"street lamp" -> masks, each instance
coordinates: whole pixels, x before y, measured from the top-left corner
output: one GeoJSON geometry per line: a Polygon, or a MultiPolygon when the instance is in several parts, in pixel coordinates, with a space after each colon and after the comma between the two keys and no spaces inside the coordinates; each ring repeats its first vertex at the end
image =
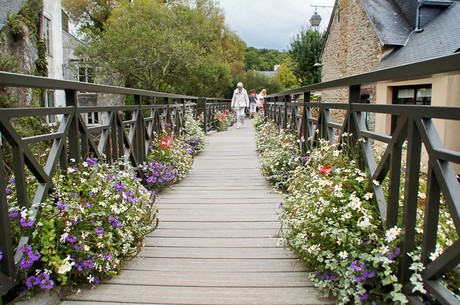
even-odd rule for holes
{"type": "Polygon", "coordinates": [[[322,19],[320,15],[317,13],[317,9],[315,7],[315,11],[314,13],[310,19],[310,22],[311,26],[317,28],[319,25],[322,19]]]}

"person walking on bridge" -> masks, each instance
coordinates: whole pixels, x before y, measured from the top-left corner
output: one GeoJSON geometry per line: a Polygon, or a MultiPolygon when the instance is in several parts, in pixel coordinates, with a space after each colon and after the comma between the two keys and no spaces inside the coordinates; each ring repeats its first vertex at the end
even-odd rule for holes
{"type": "Polygon", "coordinates": [[[245,108],[250,106],[249,105],[249,99],[247,91],[243,88],[243,83],[239,82],[237,85],[237,87],[234,92],[233,95],[231,103],[231,107],[235,110],[237,118],[237,128],[244,127],[245,108]]]}

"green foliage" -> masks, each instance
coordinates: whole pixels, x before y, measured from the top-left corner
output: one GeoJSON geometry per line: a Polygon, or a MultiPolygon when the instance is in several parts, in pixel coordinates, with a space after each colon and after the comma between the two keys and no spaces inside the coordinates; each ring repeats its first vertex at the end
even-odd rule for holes
{"type": "Polygon", "coordinates": [[[105,30],[98,41],[94,41],[84,52],[89,61],[93,63],[107,73],[116,72],[123,76],[126,86],[151,90],[203,96],[223,96],[223,92],[231,86],[232,58],[222,47],[237,41],[229,35],[219,11],[211,5],[194,7],[182,4],[178,4],[166,6],[149,1],[136,1],[131,4],[123,5],[112,10],[112,14],[105,25],[105,30]]]}
{"type": "Polygon", "coordinates": [[[259,49],[252,47],[247,47],[244,57],[245,59],[245,69],[248,71],[252,70],[261,71],[274,71],[274,67],[284,61],[287,56],[288,56],[287,52],[282,52],[277,50],[271,49],[259,49]]]}
{"type": "Polygon", "coordinates": [[[294,71],[294,63],[290,57],[287,57],[281,64],[277,70],[276,69],[275,77],[282,85],[284,90],[295,89],[293,88],[298,88],[300,84],[298,79],[297,78],[294,74],[293,69],[294,71]]]}
{"type": "Polygon", "coordinates": [[[26,35],[26,27],[32,36],[38,38],[38,27],[40,23],[40,13],[43,9],[43,0],[28,0],[23,6],[20,11],[17,15],[10,16],[8,19],[7,28],[11,36],[14,40],[18,40],[22,38],[26,35]]]}
{"type": "Polygon", "coordinates": [[[36,68],[36,75],[39,76],[47,77],[48,75],[48,67],[46,57],[46,43],[44,42],[37,42],[36,47],[37,45],[37,58],[35,62],[36,68]]]}
{"type": "Polygon", "coordinates": [[[19,72],[19,64],[17,60],[14,56],[12,56],[5,54],[1,53],[0,56],[0,71],[10,72],[17,73],[19,72]]]}
{"type": "Polygon", "coordinates": [[[289,53],[294,63],[293,73],[300,81],[300,85],[303,86],[321,82],[321,73],[319,67],[314,67],[315,63],[319,63],[320,61],[321,52],[324,35],[318,31],[311,28],[307,28],[302,30],[294,39],[291,43],[289,53]]]}
{"type": "Polygon", "coordinates": [[[246,75],[246,79],[244,83],[245,88],[250,89],[255,89],[259,93],[262,89],[266,89],[268,93],[271,93],[283,91],[283,86],[280,81],[276,78],[272,77],[268,77],[256,71],[248,71],[246,75]]]}

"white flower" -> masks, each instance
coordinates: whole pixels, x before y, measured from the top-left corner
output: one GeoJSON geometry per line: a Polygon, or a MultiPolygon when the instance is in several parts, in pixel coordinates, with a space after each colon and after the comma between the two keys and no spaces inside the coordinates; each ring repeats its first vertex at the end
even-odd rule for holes
{"type": "Polygon", "coordinates": [[[340,258],[344,259],[344,260],[348,258],[348,253],[345,251],[340,251],[342,252],[338,252],[340,253],[338,254],[340,258]]]}
{"type": "Polygon", "coordinates": [[[58,273],[61,274],[65,274],[70,271],[71,271],[73,265],[75,265],[75,263],[70,261],[71,259],[69,254],[63,261],[63,263],[58,269],[58,273]]]}
{"type": "Polygon", "coordinates": [[[379,186],[380,184],[380,182],[376,180],[373,180],[373,184],[376,186],[379,186]]]}
{"type": "Polygon", "coordinates": [[[387,231],[385,234],[387,242],[391,242],[395,240],[397,238],[401,231],[401,229],[395,226],[395,227],[392,228],[388,230],[387,231]]]}
{"type": "Polygon", "coordinates": [[[366,200],[369,200],[373,198],[373,194],[369,192],[365,194],[364,197],[366,200]]]}
{"type": "Polygon", "coordinates": [[[367,228],[368,227],[372,226],[371,222],[370,221],[369,217],[365,216],[360,219],[360,220],[357,224],[357,226],[363,229],[367,228]]]}
{"type": "Polygon", "coordinates": [[[362,182],[365,181],[365,178],[364,178],[360,176],[358,177],[357,177],[354,179],[358,182],[362,182]]]}
{"type": "Polygon", "coordinates": [[[435,252],[431,253],[429,259],[430,257],[430,260],[434,261],[436,259],[442,254],[443,250],[437,245],[435,252]]]}
{"type": "Polygon", "coordinates": [[[384,255],[389,252],[389,250],[388,246],[383,246],[379,247],[379,252],[383,255],[384,255]]]}

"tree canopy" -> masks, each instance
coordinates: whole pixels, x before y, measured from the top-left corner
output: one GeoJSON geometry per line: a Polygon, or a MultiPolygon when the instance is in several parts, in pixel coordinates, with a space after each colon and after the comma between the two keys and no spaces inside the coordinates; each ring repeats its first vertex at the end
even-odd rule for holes
{"type": "Polygon", "coordinates": [[[225,26],[224,17],[211,0],[181,1],[172,1],[167,5],[163,5],[161,1],[137,0],[132,3],[123,3],[113,8],[99,39],[92,42],[83,52],[87,59],[107,72],[114,71],[123,77],[126,85],[130,87],[159,91],[204,96],[222,96],[226,89],[232,86],[232,72],[237,72],[242,65],[245,45],[237,35],[232,32],[225,26]]]}
{"type": "Polygon", "coordinates": [[[324,35],[315,29],[309,28],[303,30],[298,34],[297,34],[291,43],[289,53],[294,63],[293,73],[300,81],[300,85],[304,86],[320,82],[321,80],[321,72],[319,68],[314,66],[315,64],[320,62],[321,51],[324,35]]]}

